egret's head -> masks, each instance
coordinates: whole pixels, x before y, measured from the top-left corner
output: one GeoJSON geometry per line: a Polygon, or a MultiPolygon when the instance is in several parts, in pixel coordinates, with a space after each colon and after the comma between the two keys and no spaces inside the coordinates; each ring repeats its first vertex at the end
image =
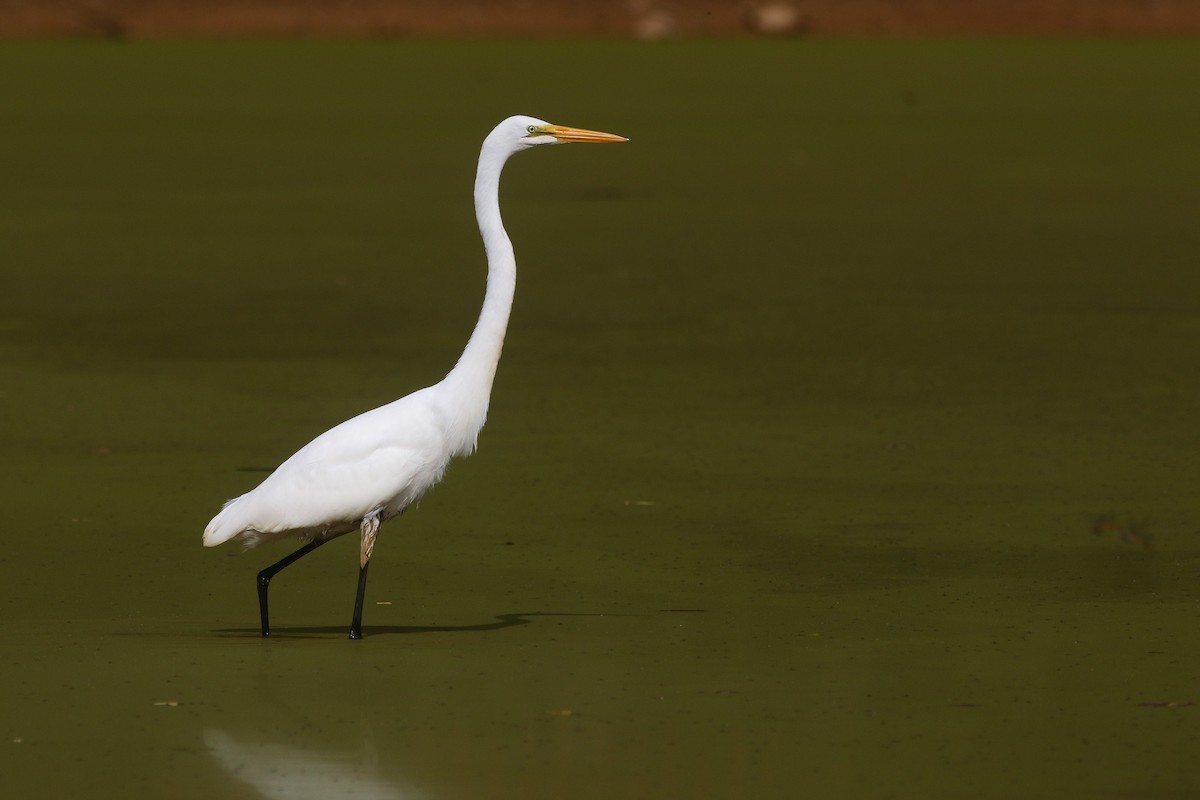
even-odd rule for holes
{"type": "Polygon", "coordinates": [[[508,118],[498,126],[494,134],[501,134],[511,142],[515,151],[539,145],[578,142],[603,143],[628,141],[625,137],[607,133],[552,124],[536,118],[518,115],[508,118]]]}

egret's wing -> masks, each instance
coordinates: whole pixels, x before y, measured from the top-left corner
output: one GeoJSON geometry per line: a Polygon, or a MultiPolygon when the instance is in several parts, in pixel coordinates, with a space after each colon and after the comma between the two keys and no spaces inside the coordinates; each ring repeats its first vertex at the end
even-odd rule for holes
{"type": "Polygon", "coordinates": [[[279,470],[256,490],[254,528],[268,533],[361,521],[366,516],[391,505],[400,510],[414,500],[414,488],[423,491],[428,485],[425,480],[432,467],[424,453],[413,449],[381,445],[368,456],[335,463],[323,462],[301,463],[286,471],[279,470]]]}
{"type": "Polygon", "coordinates": [[[430,417],[431,412],[421,403],[407,403],[404,408],[394,404],[362,414],[322,434],[289,458],[256,488],[233,501],[209,524],[203,541],[209,545],[218,544],[246,532],[269,534],[344,531],[356,526],[366,515],[387,509],[397,512],[418,499],[443,474],[448,456],[440,429],[430,417]]]}

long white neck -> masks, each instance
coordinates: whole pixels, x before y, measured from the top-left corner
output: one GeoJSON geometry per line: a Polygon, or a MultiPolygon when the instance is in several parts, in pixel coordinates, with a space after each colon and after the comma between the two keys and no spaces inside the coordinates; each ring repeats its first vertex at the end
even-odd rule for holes
{"type": "Polygon", "coordinates": [[[515,290],[516,264],[512,244],[503,226],[498,199],[500,175],[510,152],[492,141],[490,136],[482,146],[474,188],[474,200],[477,220],[488,263],[486,291],[481,312],[473,332],[458,362],[442,382],[454,421],[455,432],[460,439],[455,453],[464,454],[474,450],[476,437],[486,418],[492,385],[501,353],[515,290]]]}

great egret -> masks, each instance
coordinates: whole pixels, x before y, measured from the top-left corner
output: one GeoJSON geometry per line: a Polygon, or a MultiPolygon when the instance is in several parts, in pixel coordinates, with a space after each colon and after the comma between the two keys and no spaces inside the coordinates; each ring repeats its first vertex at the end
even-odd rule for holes
{"type": "Polygon", "coordinates": [[[270,580],[275,574],[331,539],[358,529],[360,533],[360,571],[349,638],[359,640],[368,566],[380,524],[403,512],[441,479],[451,458],[473,452],[487,413],[492,384],[501,353],[515,287],[516,265],[512,244],[502,224],[498,198],[500,175],[509,156],[538,145],[574,142],[623,142],[623,136],[557,125],[527,116],[512,116],[502,122],[483,140],[474,187],[476,217],[488,261],[486,291],[479,319],[457,364],[440,382],[341,423],[312,440],[283,463],[255,489],[227,502],[205,529],[203,541],[207,547],[238,539],[249,549],[263,542],[295,537],[307,542],[300,548],[257,574],[262,636],[270,636],[267,595],[270,580]]]}

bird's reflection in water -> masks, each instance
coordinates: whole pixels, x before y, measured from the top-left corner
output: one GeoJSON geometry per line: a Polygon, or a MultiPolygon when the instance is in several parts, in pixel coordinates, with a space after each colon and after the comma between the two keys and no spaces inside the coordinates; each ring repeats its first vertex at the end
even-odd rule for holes
{"type": "Polygon", "coordinates": [[[426,800],[432,796],[422,789],[385,779],[380,776],[374,758],[356,759],[348,753],[341,757],[287,745],[237,739],[222,731],[211,729],[204,732],[205,746],[218,763],[233,777],[252,787],[269,800],[276,798],[291,800],[426,800]]]}

